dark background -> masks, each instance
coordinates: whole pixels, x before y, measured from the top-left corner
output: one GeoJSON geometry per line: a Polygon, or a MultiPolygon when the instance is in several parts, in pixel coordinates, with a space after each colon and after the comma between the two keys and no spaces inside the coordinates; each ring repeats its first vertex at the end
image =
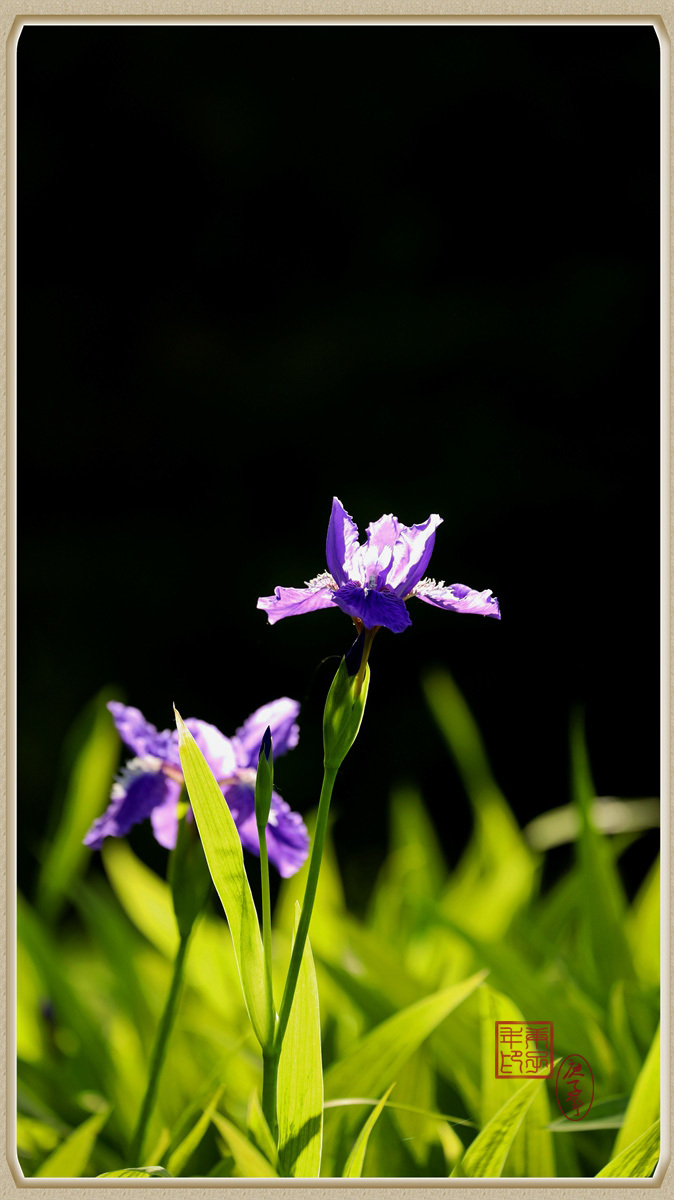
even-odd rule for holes
{"type": "MultiPolygon", "coordinates": [[[[333,493],[361,527],[390,510],[408,525],[442,514],[430,574],[497,593],[503,621],[449,614],[411,601],[412,628],[397,636],[383,630],[373,646],[371,695],[361,736],[344,766],[335,795],[335,836],[353,904],[363,902],[383,850],[387,796],[397,780],[418,779],[452,862],[471,827],[467,802],[420,694],[419,673],[437,663],[449,667],[476,715],[499,781],[521,821],[568,800],[568,722],[573,705],[583,705],[598,795],[657,795],[659,773],[659,43],[648,26],[454,26],[423,23],[410,26],[26,26],[18,45],[19,481],[19,880],[27,887],[54,811],[62,742],[80,708],[106,683],[163,729],[172,723],[171,703],[232,733],[251,710],[282,693],[304,700],[301,747],[276,769],[282,792],[303,813],[317,803],[322,704],[337,658],[352,641],[352,626],[337,608],[268,626],[255,601],[279,584],[298,586],[325,568],[324,541],[333,493]]],[[[654,834],[626,856],[628,884],[634,887],[655,847],[654,834]]],[[[143,853],[157,857],[148,827],[133,834],[143,853]]]]}

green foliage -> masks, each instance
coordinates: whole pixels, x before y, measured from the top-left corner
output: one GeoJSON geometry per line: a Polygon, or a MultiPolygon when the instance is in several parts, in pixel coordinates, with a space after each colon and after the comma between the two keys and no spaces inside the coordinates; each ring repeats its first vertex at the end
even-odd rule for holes
{"type": "Polygon", "coordinates": [[[43,1162],[36,1172],[36,1177],[47,1178],[57,1178],[78,1177],[85,1174],[87,1165],[90,1161],[98,1135],[108,1116],[107,1109],[90,1117],[69,1135],[43,1162]]]}
{"type": "Polygon", "coordinates": [[[223,795],[203,755],[189,731],[176,712],[180,740],[179,747],[185,781],[211,875],[226,914],[232,937],[246,1005],[256,1035],[262,1047],[271,1044],[274,1032],[274,1016],[270,991],[266,979],[262,944],[257,915],[244,865],[241,840],[223,795]]]}
{"type": "Polygon", "coordinates": [[[38,881],[36,903],[42,917],[52,923],[59,917],[76,882],[82,875],[91,852],[82,842],[93,822],[105,808],[110,792],[110,784],[119,758],[119,739],[106,707],[107,701],[113,698],[113,693],[106,689],[99,693],[80,715],[69,735],[64,749],[67,777],[64,797],[53,836],[46,844],[38,881]]]}
{"type": "MultiPolygon", "coordinates": [[[[309,940],[306,941],[294,999],[280,1057],[278,1079],[279,1161],[282,1175],[297,1178],[318,1178],[320,1173],[323,1127],[323,1080],[318,985],[309,940]]],[[[296,912],[296,923],[299,919],[299,903],[296,912]]]]}
{"type": "MultiPolygon", "coordinates": [[[[279,1067],[280,1155],[261,1110],[261,1058],[240,985],[239,964],[246,958],[248,1008],[257,1013],[258,1034],[270,1028],[259,928],[238,839],[232,839],[229,812],[193,754],[186,772],[206,856],[230,922],[209,902],[191,934],[180,1000],[142,1159],[159,1166],[135,1165],[127,1150],[147,1079],[148,1059],[168,990],[179,937],[171,886],[141,861],[125,841],[108,840],[101,854],[104,870],[80,878],[87,858],[62,834],[74,853],[48,852],[42,864],[38,906],[23,896],[18,900],[17,997],[18,1099],[17,1150],[26,1177],[100,1176],[106,1178],[202,1177],[263,1179],[317,1177],[322,1112],[321,1178],[574,1177],[647,1178],[659,1155],[659,864],[654,862],[630,904],[620,877],[621,841],[597,820],[589,762],[578,722],[573,731],[573,822],[565,817],[564,837],[571,840],[568,867],[549,886],[540,886],[548,850],[540,837],[534,850],[494,779],[476,723],[451,679],[438,670],[424,682],[424,692],[466,791],[450,771],[435,806],[470,805],[474,824],[467,846],[455,848],[453,869],[445,863],[424,796],[414,781],[400,782],[391,796],[388,847],[365,914],[349,912],[337,859],[328,838],[302,972],[279,1067]],[[595,1099],[586,1119],[572,1123],[557,1109],[555,1081],[496,1080],[494,1022],[498,1019],[553,1021],[556,1059],[582,1053],[595,1075],[595,1099]],[[327,1099],[321,1108],[321,1062],[327,1099]]],[[[307,872],[281,882],[274,913],[274,987],[280,996],[307,872]]],[[[106,801],[118,743],[104,745],[102,700],[98,720],[87,717],[90,739],[72,747],[66,777],[81,760],[98,788],[95,817],[106,801]]],[[[187,859],[180,884],[190,892],[187,859]]]]}
{"type": "Polygon", "coordinates": [[[543,1086],[543,1081],[532,1079],[521,1086],[504,1104],[483,1128],[452,1172],[452,1176],[482,1178],[497,1177],[501,1176],[506,1159],[528,1110],[543,1086]]]}
{"type": "Polygon", "coordinates": [[[597,1173],[597,1177],[632,1178],[646,1178],[651,1176],[657,1164],[660,1153],[660,1121],[658,1120],[597,1173]]]}
{"type": "Polygon", "coordinates": [[[375,1107],[365,1122],[347,1159],[342,1174],[342,1178],[357,1178],[361,1177],[370,1134],[386,1104],[388,1098],[396,1083],[392,1083],[375,1107]]]}

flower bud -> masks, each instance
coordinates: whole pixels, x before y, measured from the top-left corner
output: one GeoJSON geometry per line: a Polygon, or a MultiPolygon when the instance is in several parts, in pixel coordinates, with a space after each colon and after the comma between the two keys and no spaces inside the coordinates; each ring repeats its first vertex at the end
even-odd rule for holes
{"type": "Polygon", "coordinates": [[[327,697],[323,718],[324,758],[326,768],[338,769],[358,734],[363,715],[368,691],[370,674],[369,665],[363,661],[365,649],[369,652],[369,646],[365,646],[366,633],[363,632],[340,663],[327,697]]]}
{"type": "Polygon", "coordinates": [[[273,756],[271,732],[268,726],[262,740],[259,754],[255,788],[255,812],[258,829],[264,829],[268,822],[272,798],[273,780],[273,756]]]}

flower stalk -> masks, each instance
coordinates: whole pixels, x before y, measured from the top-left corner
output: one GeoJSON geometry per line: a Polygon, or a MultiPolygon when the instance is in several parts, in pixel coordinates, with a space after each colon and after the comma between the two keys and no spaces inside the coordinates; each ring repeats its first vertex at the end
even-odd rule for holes
{"type": "Polygon", "coordinates": [[[169,1037],[177,1009],[177,1004],[183,977],[185,960],[191,931],[181,936],[174,964],[172,981],[153,1048],[147,1087],[129,1149],[129,1161],[133,1164],[140,1163],[147,1126],[154,1107],[159,1080],[165,1057],[169,1037]]]}
{"type": "Polygon", "coordinates": [[[262,931],[265,967],[268,988],[273,1001],[272,959],[271,917],[269,867],[266,832],[271,806],[273,790],[273,755],[271,731],[268,726],[263,737],[259,755],[255,787],[255,809],[260,851],[262,911],[262,931]]]}

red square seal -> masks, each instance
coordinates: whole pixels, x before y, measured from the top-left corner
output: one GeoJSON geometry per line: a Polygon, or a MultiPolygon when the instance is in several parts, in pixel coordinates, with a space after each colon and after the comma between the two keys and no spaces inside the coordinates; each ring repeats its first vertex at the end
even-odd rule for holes
{"type": "Polygon", "coordinates": [[[553,1074],[553,1023],[544,1021],[495,1021],[495,1078],[547,1078],[553,1074]]]}

